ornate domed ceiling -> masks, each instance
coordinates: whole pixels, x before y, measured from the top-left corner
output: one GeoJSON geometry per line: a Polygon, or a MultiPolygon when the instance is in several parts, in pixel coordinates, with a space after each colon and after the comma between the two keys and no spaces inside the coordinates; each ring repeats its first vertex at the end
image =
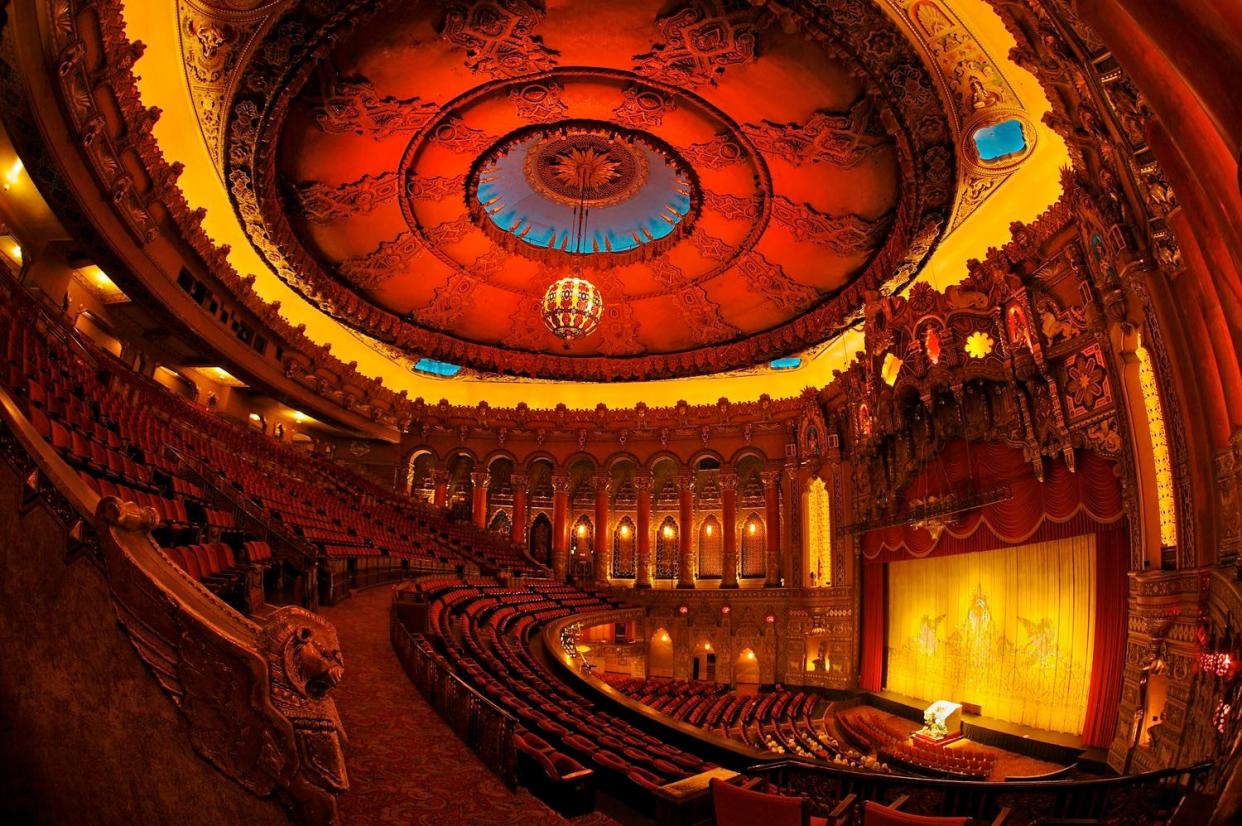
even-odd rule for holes
{"type": "Polygon", "coordinates": [[[226,173],[234,203],[252,241],[286,282],[326,311],[364,334],[405,351],[500,373],[591,380],[662,378],[745,367],[825,341],[856,316],[866,290],[899,288],[911,279],[940,236],[955,193],[951,130],[930,77],[902,34],[872,3],[854,2],[803,12],[795,2],[778,13],[740,0],[546,2],[507,0],[423,4],[370,2],[308,4],[261,43],[237,83],[227,132],[226,173]],[[551,282],[570,274],[591,280],[603,294],[604,316],[595,332],[567,344],[548,331],[540,316],[540,300],[551,282]]]}

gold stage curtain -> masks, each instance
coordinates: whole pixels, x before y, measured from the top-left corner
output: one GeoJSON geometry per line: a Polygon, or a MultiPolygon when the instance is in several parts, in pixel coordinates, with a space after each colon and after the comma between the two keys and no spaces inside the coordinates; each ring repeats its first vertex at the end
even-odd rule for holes
{"type": "Polygon", "coordinates": [[[1080,734],[1083,730],[1093,655],[1096,588],[1096,553],[1094,534],[995,550],[898,562],[889,564],[888,655],[887,690],[930,702],[940,699],[978,704],[985,716],[1050,731],[1080,734]]]}

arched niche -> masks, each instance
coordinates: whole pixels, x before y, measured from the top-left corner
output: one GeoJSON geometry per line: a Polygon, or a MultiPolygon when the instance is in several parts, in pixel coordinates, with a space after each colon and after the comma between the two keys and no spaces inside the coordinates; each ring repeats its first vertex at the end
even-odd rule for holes
{"type": "Polygon", "coordinates": [[[551,563],[551,555],[553,527],[551,520],[546,513],[540,513],[532,520],[529,530],[529,551],[532,558],[541,563],[547,565],[551,563]]]}
{"type": "Polygon", "coordinates": [[[649,642],[648,657],[648,676],[658,678],[672,678],[674,673],[674,654],[671,634],[665,628],[658,628],[652,635],[649,642]]]}
{"type": "Polygon", "coordinates": [[[832,583],[831,534],[831,517],[829,496],[824,481],[818,477],[814,477],[808,483],[803,495],[803,514],[804,522],[806,577],[805,581],[813,587],[826,587],[832,583]]]}
{"type": "Polygon", "coordinates": [[[723,534],[722,525],[715,515],[709,515],[701,522],[698,533],[698,577],[710,579],[722,577],[723,572],[723,534]]]}
{"type": "Polygon", "coordinates": [[[654,575],[655,579],[671,579],[677,577],[679,561],[678,525],[673,516],[669,515],[662,520],[656,532],[656,541],[654,575]]]}
{"type": "Polygon", "coordinates": [[[758,686],[760,682],[760,666],[758,656],[750,647],[741,650],[734,661],[733,670],[734,685],[740,686],[758,686]]]}
{"type": "Polygon", "coordinates": [[[628,514],[623,516],[618,520],[613,536],[612,577],[617,578],[634,578],[636,569],[636,555],[637,531],[633,518],[628,514]]]}
{"type": "Polygon", "coordinates": [[[763,516],[759,511],[752,511],[744,517],[739,535],[740,551],[739,555],[740,575],[748,578],[765,576],[766,532],[763,516]]]}

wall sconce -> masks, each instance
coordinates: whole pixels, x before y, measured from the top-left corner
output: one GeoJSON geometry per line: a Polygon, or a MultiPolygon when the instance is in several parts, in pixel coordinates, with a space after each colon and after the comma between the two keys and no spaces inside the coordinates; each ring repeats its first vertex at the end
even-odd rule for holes
{"type": "Polygon", "coordinates": [[[772,625],[775,621],[775,616],[769,613],[765,618],[765,622],[772,625]]]}
{"type": "Polygon", "coordinates": [[[754,536],[757,532],[757,523],[753,522],[748,523],[747,530],[749,535],[754,536]]]}
{"type": "Polygon", "coordinates": [[[727,605],[723,605],[721,608],[721,614],[728,615],[731,611],[731,606],[727,605]]]}
{"type": "Polygon", "coordinates": [[[713,533],[713,525],[709,523],[705,527],[705,534],[710,537],[713,533]]]}
{"type": "Polygon", "coordinates": [[[669,525],[665,525],[662,530],[662,534],[665,539],[671,539],[674,535],[674,531],[673,527],[669,525]]]}
{"type": "Polygon", "coordinates": [[[684,615],[688,614],[688,606],[683,605],[678,608],[679,614],[684,615]]]}
{"type": "Polygon", "coordinates": [[[628,525],[622,524],[619,529],[619,535],[623,538],[628,538],[630,531],[628,525]]]}
{"type": "Polygon", "coordinates": [[[579,524],[577,528],[577,533],[578,537],[583,538],[587,535],[587,528],[585,524],[579,524]]]}

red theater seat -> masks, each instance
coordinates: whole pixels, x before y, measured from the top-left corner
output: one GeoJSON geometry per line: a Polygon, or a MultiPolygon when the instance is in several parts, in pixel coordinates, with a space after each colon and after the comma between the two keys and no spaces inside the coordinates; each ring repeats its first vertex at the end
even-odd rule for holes
{"type": "Polygon", "coordinates": [[[963,817],[941,817],[916,815],[903,812],[896,808],[888,807],[868,800],[864,805],[863,826],[967,826],[971,818],[963,817]]]}

